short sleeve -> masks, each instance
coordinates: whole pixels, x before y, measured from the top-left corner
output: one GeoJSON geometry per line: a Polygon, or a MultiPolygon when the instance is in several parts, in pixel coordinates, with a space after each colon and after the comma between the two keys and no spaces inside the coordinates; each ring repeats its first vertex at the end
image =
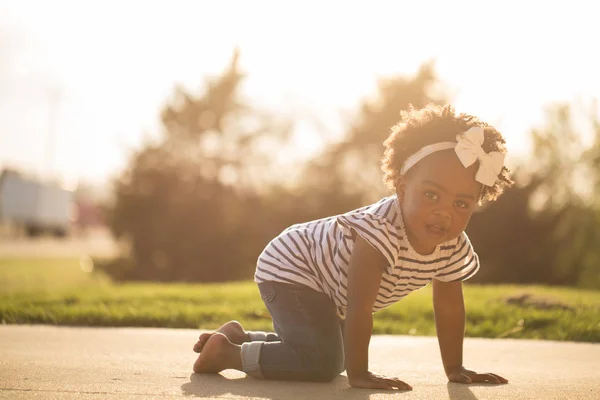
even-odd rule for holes
{"type": "Polygon", "coordinates": [[[434,278],[437,280],[445,282],[464,281],[470,278],[476,274],[480,266],[478,257],[473,248],[467,236],[463,231],[446,265],[438,270],[438,272],[434,278]]]}
{"type": "Polygon", "coordinates": [[[386,272],[391,273],[395,266],[399,250],[397,229],[391,222],[384,218],[374,214],[365,213],[345,214],[337,217],[337,223],[346,240],[353,240],[352,229],[374,248],[382,254],[388,263],[386,272]]]}

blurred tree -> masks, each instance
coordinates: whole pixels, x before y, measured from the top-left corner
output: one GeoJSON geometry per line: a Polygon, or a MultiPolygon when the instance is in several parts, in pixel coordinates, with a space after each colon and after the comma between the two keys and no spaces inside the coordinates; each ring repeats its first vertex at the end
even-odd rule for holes
{"type": "Polygon", "coordinates": [[[509,190],[496,202],[489,205],[473,217],[467,230],[484,266],[474,280],[482,282],[499,282],[540,283],[570,285],[576,284],[600,287],[600,235],[597,230],[599,219],[597,196],[590,196],[590,190],[600,178],[597,162],[600,149],[598,121],[594,115],[591,120],[595,130],[596,139],[593,145],[586,148],[581,139],[580,130],[576,129],[572,106],[562,104],[550,107],[547,112],[547,121],[544,128],[532,130],[534,163],[526,167],[522,166],[516,174],[517,185],[509,190]]]}
{"type": "Polygon", "coordinates": [[[583,287],[600,289],[600,114],[597,100],[593,101],[589,118],[591,122],[592,141],[590,147],[583,153],[583,159],[588,167],[588,172],[584,178],[585,185],[590,188],[591,212],[588,212],[584,220],[584,225],[581,236],[588,245],[583,260],[579,277],[579,285],[583,287]]]}
{"type": "Polygon", "coordinates": [[[432,64],[423,65],[413,78],[398,77],[380,81],[377,100],[363,102],[358,116],[351,125],[345,138],[308,165],[302,181],[292,191],[288,182],[275,181],[273,177],[282,176],[275,162],[275,154],[289,138],[293,126],[289,121],[278,119],[241,101],[238,92],[243,77],[239,70],[237,51],[229,67],[218,77],[207,82],[205,91],[199,98],[179,87],[161,114],[165,134],[155,143],[148,143],[133,156],[127,169],[115,183],[115,203],[110,213],[110,225],[115,236],[127,239],[131,246],[129,258],[105,267],[114,277],[129,279],[221,281],[251,277],[257,256],[269,240],[290,224],[348,210],[384,193],[379,164],[383,148],[382,143],[399,117],[399,112],[410,104],[421,106],[433,101],[442,101],[434,92],[437,83],[432,64]]]}
{"type": "Polygon", "coordinates": [[[319,217],[340,213],[376,200],[387,194],[382,178],[380,166],[383,153],[383,141],[389,136],[391,129],[399,120],[401,111],[407,109],[410,104],[420,108],[429,103],[445,103],[445,97],[440,89],[441,85],[436,76],[433,63],[429,62],[422,65],[414,77],[399,76],[379,80],[378,91],[374,100],[365,100],[360,104],[357,116],[351,120],[348,131],[340,142],[332,144],[328,149],[309,163],[304,171],[301,189],[309,210],[312,210],[312,217],[319,217]]]}
{"type": "Polygon", "coordinates": [[[115,203],[110,213],[110,225],[116,238],[126,238],[131,245],[130,256],[125,262],[108,264],[105,268],[115,277],[127,279],[224,281],[251,277],[258,252],[266,243],[272,231],[263,229],[261,218],[265,213],[263,203],[258,195],[259,188],[268,181],[269,170],[274,169],[269,153],[287,139],[291,130],[290,121],[281,121],[240,101],[239,90],[243,77],[239,69],[238,54],[236,51],[228,68],[219,76],[206,82],[206,92],[199,98],[180,88],[176,90],[171,102],[165,106],[161,116],[165,134],[155,143],[149,143],[133,155],[128,168],[115,183],[115,203]]]}

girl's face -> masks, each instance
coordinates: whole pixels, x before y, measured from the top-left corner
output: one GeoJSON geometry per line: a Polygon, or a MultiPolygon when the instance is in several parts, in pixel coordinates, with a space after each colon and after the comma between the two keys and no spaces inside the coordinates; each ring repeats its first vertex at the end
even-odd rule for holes
{"type": "Polygon", "coordinates": [[[461,163],[453,150],[435,152],[421,160],[407,172],[397,185],[397,195],[401,206],[403,218],[409,241],[415,251],[423,255],[432,253],[437,245],[456,238],[464,231],[480,198],[483,185],[475,180],[475,175],[478,168],[478,162],[466,169],[461,163]]]}

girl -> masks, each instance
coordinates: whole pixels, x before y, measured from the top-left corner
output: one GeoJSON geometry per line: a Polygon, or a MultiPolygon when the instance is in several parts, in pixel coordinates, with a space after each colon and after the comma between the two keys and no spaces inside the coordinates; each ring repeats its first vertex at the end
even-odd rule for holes
{"type": "Polygon", "coordinates": [[[435,320],[444,369],[450,381],[466,383],[477,382],[506,383],[506,379],[493,373],[479,374],[464,367],[462,357],[465,316],[461,282],[473,276],[479,268],[479,261],[464,230],[477,206],[485,201],[494,201],[512,182],[504,165],[505,140],[494,128],[469,115],[457,115],[451,106],[430,105],[422,109],[411,109],[401,114],[401,119],[385,142],[385,151],[382,163],[386,183],[396,193],[374,204],[332,217],[291,226],[270,242],[259,257],[255,277],[262,298],[272,318],[275,333],[247,332],[237,321],[230,321],[214,333],[201,335],[193,350],[200,353],[194,367],[196,373],[215,373],[231,367],[258,378],[284,380],[330,381],[345,369],[351,387],[411,390],[409,385],[396,378],[378,375],[368,370],[368,348],[373,326],[372,314],[432,282],[435,320]]]}

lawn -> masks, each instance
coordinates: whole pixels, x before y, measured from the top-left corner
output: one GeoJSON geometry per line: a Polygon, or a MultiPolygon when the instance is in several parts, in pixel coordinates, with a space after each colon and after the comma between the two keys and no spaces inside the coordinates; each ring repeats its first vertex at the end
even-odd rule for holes
{"type": "MultiPolygon", "coordinates": [[[[271,322],[253,282],[237,282],[220,284],[168,284],[139,283],[116,284],[100,274],[89,271],[89,260],[68,259],[0,259],[0,318],[3,323],[36,323],[66,325],[105,326],[137,326],[214,329],[227,320],[236,319],[252,330],[270,330],[271,322]]],[[[538,338],[543,339],[600,342],[600,292],[542,286],[478,285],[466,283],[464,290],[467,307],[467,336],[478,337],[538,338]],[[508,304],[505,298],[525,293],[532,296],[527,299],[508,304]]],[[[410,295],[398,303],[374,315],[374,334],[435,335],[430,286],[410,295]]]]}

